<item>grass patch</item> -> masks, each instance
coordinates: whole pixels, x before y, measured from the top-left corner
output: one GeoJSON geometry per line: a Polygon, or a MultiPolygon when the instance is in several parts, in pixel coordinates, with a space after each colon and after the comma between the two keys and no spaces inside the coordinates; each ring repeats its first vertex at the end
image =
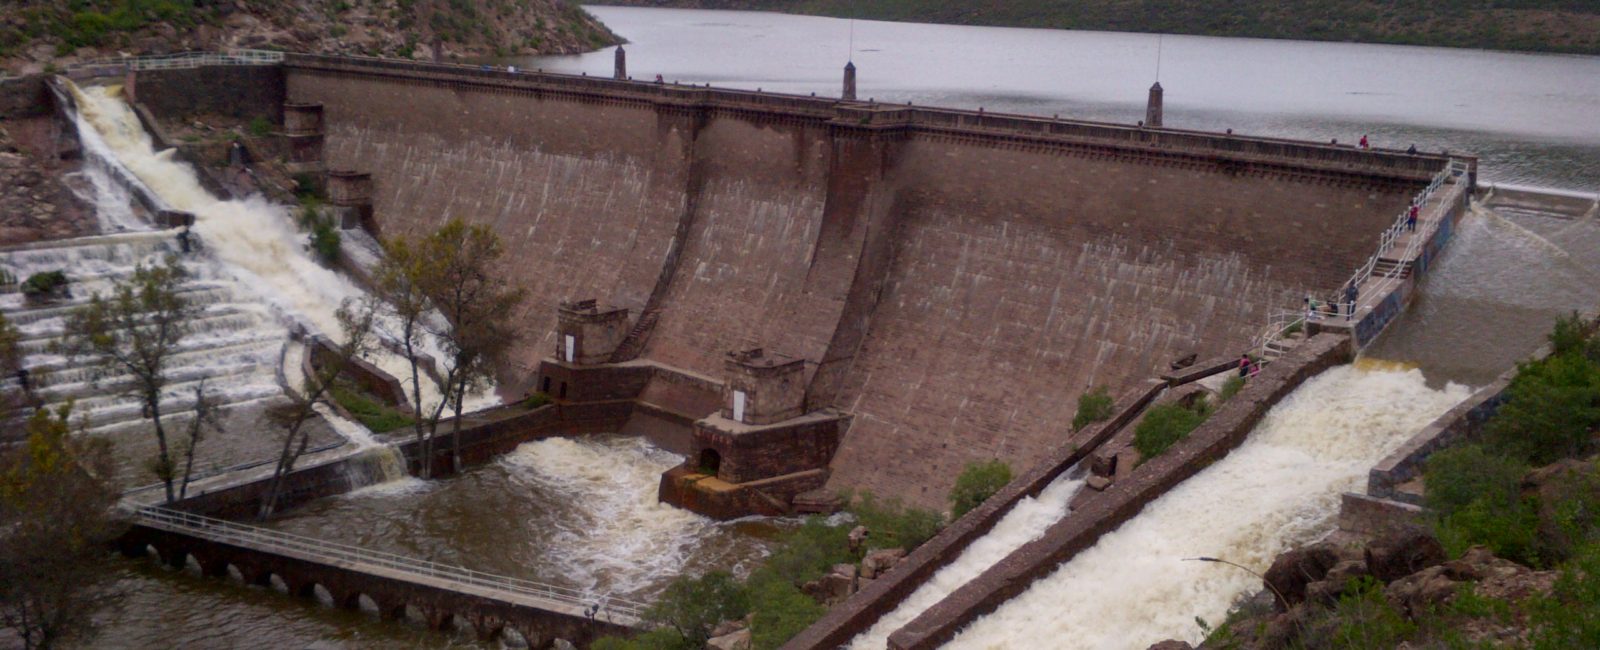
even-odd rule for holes
{"type": "Polygon", "coordinates": [[[1142,463],[1158,456],[1198,427],[1212,413],[1209,405],[1202,397],[1192,407],[1176,403],[1157,404],[1149,409],[1135,431],[1133,444],[1140,454],[1142,463]]]}
{"type": "Polygon", "coordinates": [[[1114,404],[1106,386],[1099,386],[1091,389],[1080,396],[1072,425],[1074,431],[1079,430],[1093,423],[1103,421],[1111,417],[1114,404]]]}
{"type": "Polygon", "coordinates": [[[353,417],[374,433],[385,433],[410,426],[414,423],[413,418],[385,404],[368,394],[347,385],[337,384],[330,389],[331,397],[353,417]]]}
{"type": "Polygon", "coordinates": [[[957,519],[978,506],[1009,483],[1013,477],[1012,469],[1003,461],[997,459],[985,462],[969,463],[959,476],[948,498],[951,505],[951,518],[957,519]]]}

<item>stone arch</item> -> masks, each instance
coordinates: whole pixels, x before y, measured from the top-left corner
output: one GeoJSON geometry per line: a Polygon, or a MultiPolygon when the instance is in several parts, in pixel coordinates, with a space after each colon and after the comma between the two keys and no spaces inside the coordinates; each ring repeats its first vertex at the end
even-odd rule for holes
{"type": "Polygon", "coordinates": [[[191,557],[197,566],[202,576],[213,578],[226,577],[228,573],[229,564],[226,559],[210,553],[190,553],[191,557]]]}
{"type": "Polygon", "coordinates": [[[288,581],[281,574],[269,571],[265,571],[266,578],[263,583],[271,590],[286,594],[293,595],[293,591],[288,581]]]}
{"type": "Polygon", "coordinates": [[[190,554],[185,549],[169,546],[166,548],[156,547],[157,554],[163,564],[172,568],[182,570],[186,565],[190,554]]]}
{"type": "Polygon", "coordinates": [[[320,604],[331,607],[337,606],[337,602],[331,590],[323,584],[314,581],[310,581],[308,587],[304,588],[304,596],[316,601],[320,604]]]}
{"type": "Polygon", "coordinates": [[[118,551],[124,556],[131,559],[143,557],[147,555],[149,549],[148,545],[142,542],[125,539],[117,541],[118,551]]]}

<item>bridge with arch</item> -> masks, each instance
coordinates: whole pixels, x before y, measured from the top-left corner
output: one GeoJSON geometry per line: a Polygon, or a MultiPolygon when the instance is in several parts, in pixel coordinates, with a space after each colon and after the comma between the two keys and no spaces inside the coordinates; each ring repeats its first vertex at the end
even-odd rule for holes
{"type": "Polygon", "coordinates": [[[118,542],[120,552],[132,558],[154,553],[162,563],[181,569],[193,563],[205,577],[235,578],[247,584],[279,589],[297,597],[314,598],[337,607],[374,612],[385,619],[420,621],[436,631],[473,631],[483,640],[514,639],[513,630],[532,648],[547,647],[560,638],[582,647],[602,635],[628,635],[641,626],[642,603],[588,594],[577,590],[381,552],[163,508],[147,507],[133,512],[131,529],[118,542]]]}

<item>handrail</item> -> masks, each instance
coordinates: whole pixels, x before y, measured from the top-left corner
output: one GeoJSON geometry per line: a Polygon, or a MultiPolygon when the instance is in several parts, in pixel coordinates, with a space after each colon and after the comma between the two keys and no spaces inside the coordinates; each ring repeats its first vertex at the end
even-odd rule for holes
{"type": "Polygon", "coordinates": [[[262,551],[303,555],[324,563],[357,570],[364,564],[440,579],[461,585],[487,588],[552,601],[559,604],[583,608],[597,608],[593,616],[616,624],[636,626],[648,604],[604,595],[598,597],[580,590],[519,578],[499,575],[279,531],[148,505],[133,511],[139,523],[219,542],[234,544],[262,551]]]}
{"type": "Polygon", "coordinates": [[[182,69],[206,66],[274,65],[284,62],[285,53],[277,51],[246,49],[232,49],[225,52],[186,52],[164,55],[136,56],[98,59],[71,64],[65,67],[68,72],[108,68],[140,71],[149,70],[182,69]]]}

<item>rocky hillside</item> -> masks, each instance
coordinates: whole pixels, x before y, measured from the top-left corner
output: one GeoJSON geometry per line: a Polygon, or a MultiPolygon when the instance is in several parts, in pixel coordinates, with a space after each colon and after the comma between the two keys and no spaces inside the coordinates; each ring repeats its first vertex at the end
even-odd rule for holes
{"type": "Polygon", "coordinates": [[[1511,50],[1600,54],[1600,2],[1579,0],[1222,0],[1210,3],[1191,0],[994,0],[982,3],[959,0],[594,0],[591,4],[761,10],[882,20],[960,24],[1404,44],[1511,50]]]}
{"type": "Polygon", "coordinates": [[[617,36],[574,4],[559,0],[0,0],[0,66],[12,73],[34,72],[77,61],[130,54],[159,54],[195,50],[216,50],[236,47],[429,59],[441,48],[446,59],[581,52],[618,42],[617,36]]]}

